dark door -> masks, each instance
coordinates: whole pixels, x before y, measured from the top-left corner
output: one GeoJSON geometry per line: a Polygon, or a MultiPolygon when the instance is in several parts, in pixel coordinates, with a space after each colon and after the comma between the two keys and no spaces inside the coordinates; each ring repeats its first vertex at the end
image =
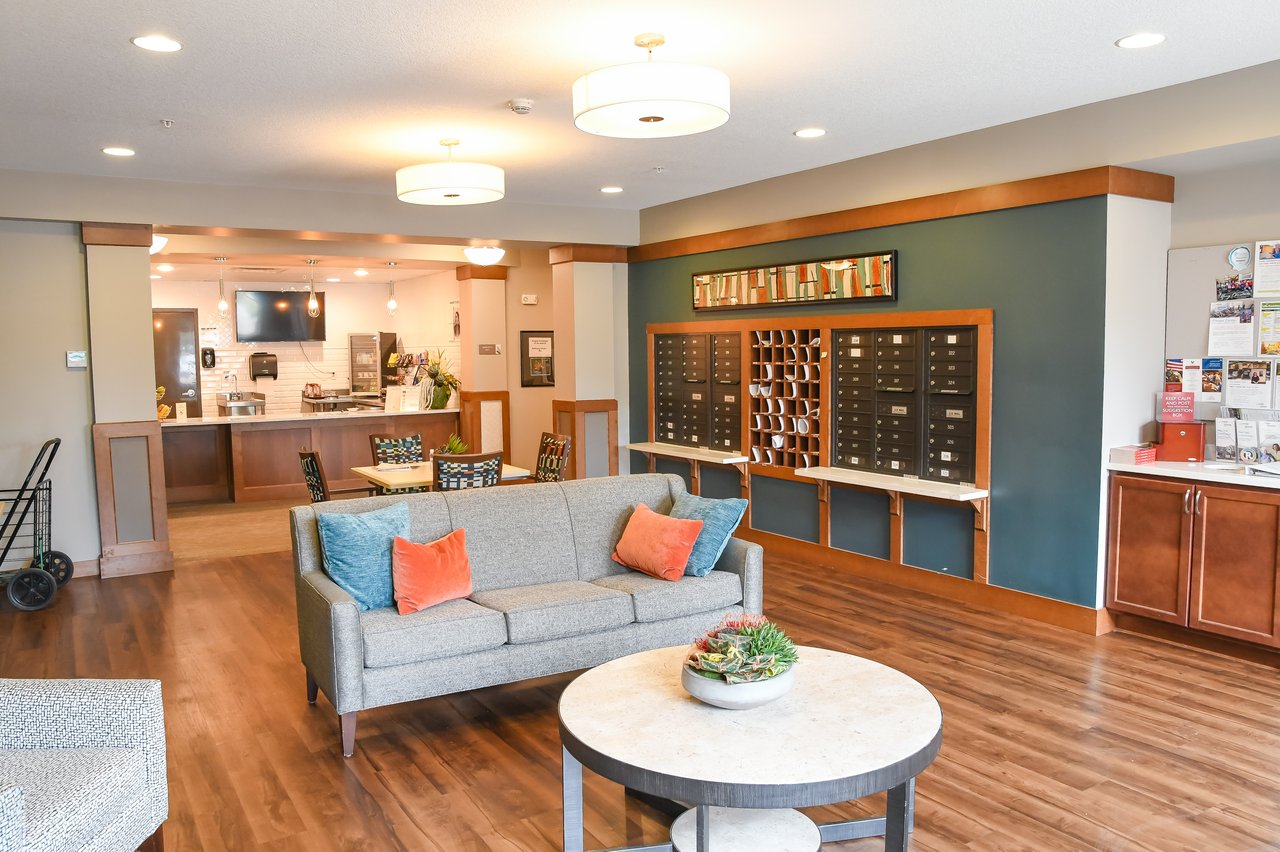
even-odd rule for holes
{"type": "Polygon", "coordinates": [[[197,337],[197,311],[193,309],[153,309],[155,371],[157,387],[164,387],[164,394],[156,401],[170,406],[170,418],[174,417],[177,403],[186,403],[188,417],[202,417],[201,406],[197,337]]]}

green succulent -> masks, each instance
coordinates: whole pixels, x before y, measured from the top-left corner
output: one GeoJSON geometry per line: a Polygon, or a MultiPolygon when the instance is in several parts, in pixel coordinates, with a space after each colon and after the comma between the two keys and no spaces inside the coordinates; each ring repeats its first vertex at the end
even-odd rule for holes
{"type": "Polygon", "coordinates": [[[465,442],[455,433],[450,435],[445,444],[437,449],[437,453],[451,455],[466,454],[469,450],[469,445],[465,442]]]}
{"type": "Polygon", "coordinates": [[[764,680],[784,673],[798,660],[794,642],[777,625],[758,615],[729,616],[705,636],[695,642],[686,660],[686,666],[697,675],[733,684],[764,680]]]}

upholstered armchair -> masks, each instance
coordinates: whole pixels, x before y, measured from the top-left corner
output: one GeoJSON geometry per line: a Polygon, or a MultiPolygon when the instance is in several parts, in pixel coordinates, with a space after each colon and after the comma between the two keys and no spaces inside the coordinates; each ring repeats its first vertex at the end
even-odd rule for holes
{"type": "Polygon", "coordinates": [[[0,850],[128,850],[138,848],[163,851],[161,827],[168,814],[165,732],[159,680],[42,680],[0,679],[0,850]]]}

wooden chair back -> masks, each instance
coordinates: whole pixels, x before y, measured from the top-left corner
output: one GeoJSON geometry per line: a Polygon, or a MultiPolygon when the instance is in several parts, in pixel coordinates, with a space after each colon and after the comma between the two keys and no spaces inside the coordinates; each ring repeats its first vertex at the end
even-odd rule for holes
{"type": "Polygon", "coordinates": [[[434,459],[434,470],[435,490],[444,491],[496,486],[500,480],[503,461],[501,452],[472,454],[435,454],[434,459]]]}
{"type": "Polygon", "coordinates": [[[370,434],[369,439],[374,464],[405,464],[422,463],[425,459],[421,434],[398,437],[385,434],[370,434]]]}
{"type": "Polygon", "coordinates": [[[314,451],[301,450],[299,456],[305,482],[307,486],[312,503],[327,502],[331,497],[328,485],[318,453],[314,451]]]}
{"type": "Polygon", "coordinates": [[[536,482],[562,482],[569,457],[568,453],[571,445],[571,438],[566,435],[547,432],[543,432],[541,438],[534,476],[536,482]]]}

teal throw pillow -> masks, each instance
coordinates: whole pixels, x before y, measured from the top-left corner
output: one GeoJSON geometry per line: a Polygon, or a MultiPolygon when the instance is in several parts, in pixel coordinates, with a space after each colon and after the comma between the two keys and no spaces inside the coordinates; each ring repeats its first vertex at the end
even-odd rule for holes
{"type": "Polygon", "coordinates": [[[669,516],[676,518],[703,521],[703,527],[695,543],[684,573],[693,576],[705,576],[712,570],[726,546],[729,539],[743,517],[748,501],[742,498],[722,499],[707,498],[685,493],[677,498],[669,516]]]}
{"type": "Polygon", "coordinates": [[[392,576],[392,548],[395,537],[409,538],[409,504],[401,502],[375,511],[357,514],[323,513],[317,515],[325,573],[339,586],[353,597],[361,611],[394,606],[392,576]]]}

